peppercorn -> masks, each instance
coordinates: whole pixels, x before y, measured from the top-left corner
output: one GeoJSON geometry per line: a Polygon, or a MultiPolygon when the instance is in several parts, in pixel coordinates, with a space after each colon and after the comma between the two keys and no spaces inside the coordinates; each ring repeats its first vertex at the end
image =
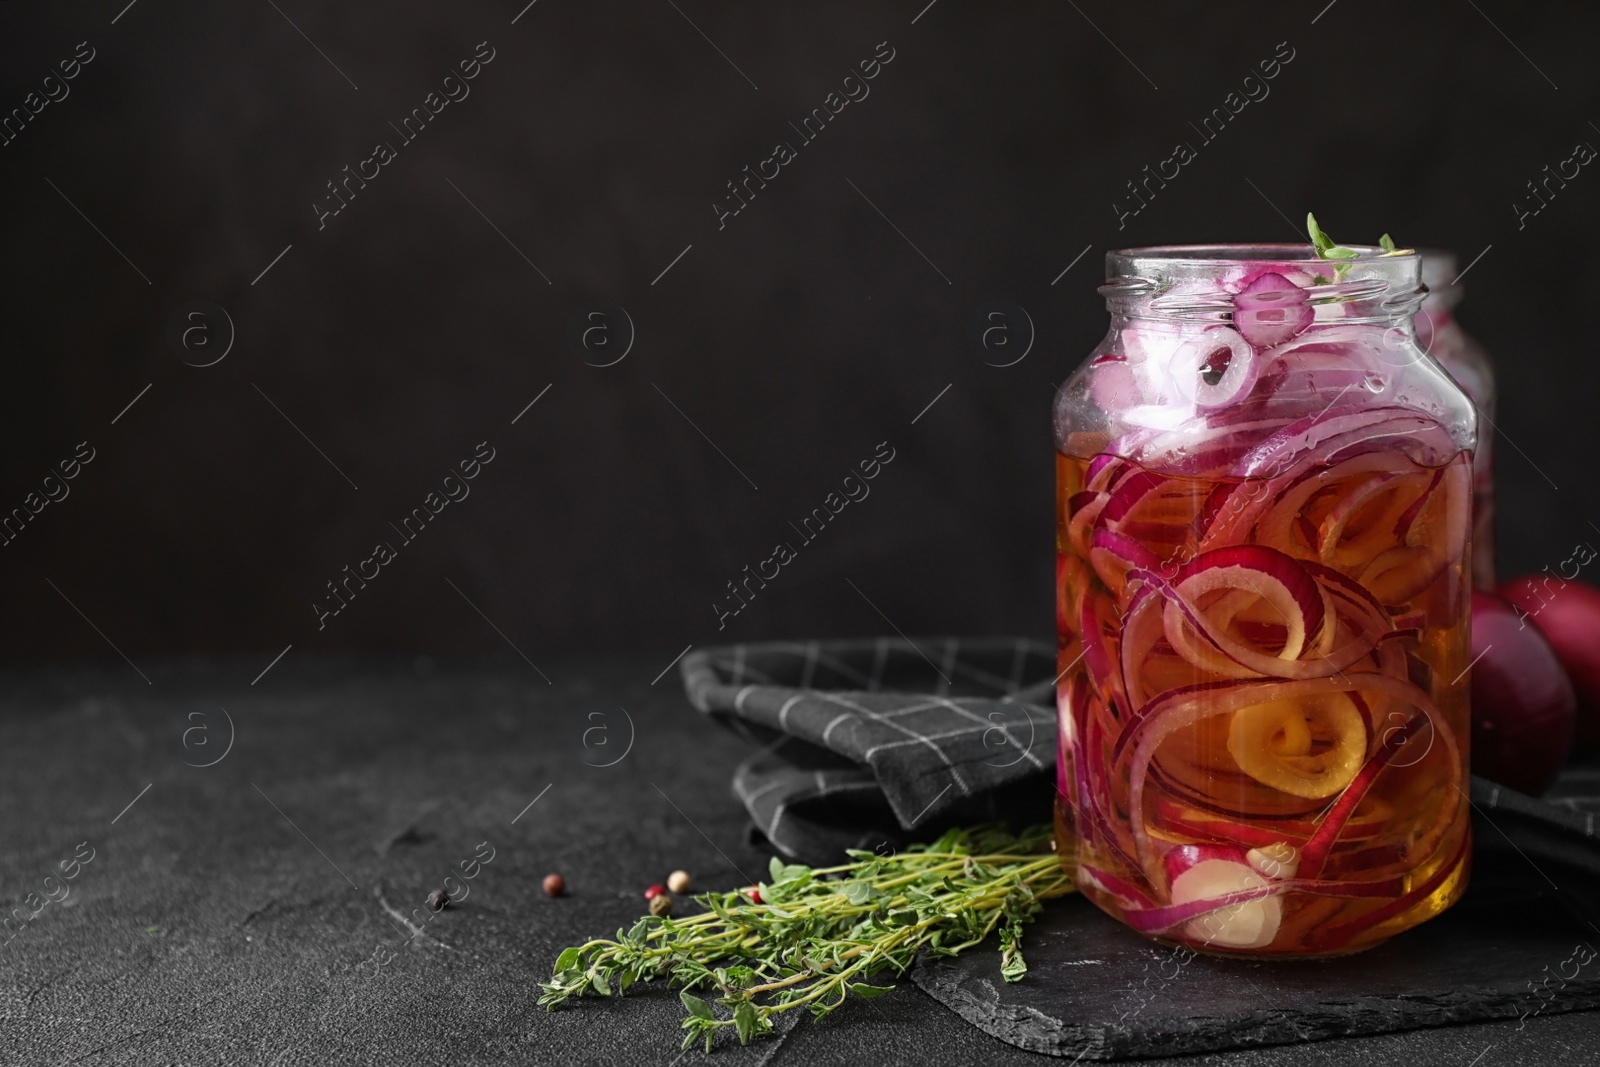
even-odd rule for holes
{"type": "Polygon", "coordinates": [[[649,901],[648,910],[652,916],[663,917],[670,915],[673,906],[672,898],[663,892],[651,897],[649,901]]]}
{"type": "Polygon", "coordinates": [[[545,876],[543,880],[543,889],[547,896],[556,897],[563,895],[565,891],[565,883],[563,877],[557,873],[552,873],[545,876]]]}
{"type": "Polygon", "coordinates": [[[752,903],[760,905],[764,903],[758,887],[754,885],[747,888],[747,892],[752,903]]]}
{"type": "Polygon", "coordinates": [[[647,901],[652,900],[666,892],[665,888],[660,884],[653,884],[644,891],[644,896],[647,901]]]}
{"type": "Polygon", "coordinates": [[[427,897],[427,903],[430,908],[435,911],[441,910],[450,903],[450,898],[448,892],[443,889],[436,889],[427,897]]]}
{"type": "Polygon", "coordinates": [[[691,878],[688,872],[680,869],[672,872],[667,879],[667,886],[670,891],[676,894],[686,894],[691,884],[691,878]]]}

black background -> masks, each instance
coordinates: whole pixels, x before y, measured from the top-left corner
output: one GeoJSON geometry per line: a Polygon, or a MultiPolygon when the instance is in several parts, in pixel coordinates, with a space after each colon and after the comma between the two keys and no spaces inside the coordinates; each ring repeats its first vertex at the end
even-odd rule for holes
{"type": "Polygon", "coordinates": [[[1096,288],[1107,248],[1170,242],[1292,240],[1309,208],[1338,239],[1454,247],[1471,267],[1461,319],[1499,359],[1502,572],[1555,566],[1600,516],[1592,468],[1596,190],[1591,166],[1520,230],[1513,202],[1581,140],[1600,145],[1594,55],[1600,11],[1575,3],[1014,4],[605,2],[333,4],[103,1],[0,6],[0,113],[8,113],[84,40],[97,56],[1,153],[0,512],[16,506],[84,439],[97,457],[0,555],[1,655],[8,661],[129,655],[470,648],[509,639],[537,661],[541,650],[886,632],[1048,632],[1051,582],[1051,388],[1092,348],[1107,322],[1096,288]],[[750,607],[719,631],[712,602],[884,440],[897,458],[750,607]],[[498,456],[398,559],[320,632],[311,605],[484,439],[498,456]],[[884,40],[896,55],[856,102],[720,232],[711,205],[884,40]],[[482,40],[495,60],[325,228],[311,208],[347,163],[353,167],[482,40]],[[1111,204],[1282,43],[1296,58],[1122,231],[1111,204]],[[994,299],[1022,305],[1037,329],[1030,354],[1011,367],[988,366],[965,340],[974,314],[994,299]],[[624,361],[587,366],[566,342],[573,315],[596,299],[625,307],[638,336],[624,361]],[[237,337],[225,360],[188,367],[167,340],[170,321],[196,299],[225,307],[237,337]]]}

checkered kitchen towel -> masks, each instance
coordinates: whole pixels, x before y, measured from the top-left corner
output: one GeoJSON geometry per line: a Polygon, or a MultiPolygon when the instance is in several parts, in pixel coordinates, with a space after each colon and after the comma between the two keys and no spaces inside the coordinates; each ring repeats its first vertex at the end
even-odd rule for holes
{"type": "Polygon", "coordinates": [[[1056,671],[1053,645],[1017,638],[881,638],[822,642],[750,644],[697,650],[680,665],[690,700],[697,708],[720,718],[764,746],[735,773],[734,789],[761,834],[788,856],[814,862],[835,861],[843,847],[898,846],[913,829],[920,835],[945,824],[1013,817],[1029,824],[1049,818],[1056,737],[1053,683],[1056,671]]]}
{"type": "MultiPolygon", "coordinates": [[[[692,652],[681,666],[690,701],[764,746],[737,769],[733,788],[760,834],[788,856],[815,863],[837,862],[842,848],[898,847],[909,837],[930,837],[945,825],[1001,818],[1025,825],[1049,818],[1056,748],[1053,692],[1056,669],[1052,646],[1019,638],[878,639],[737,645],[692,652]]],[[[1600,876],[1600,749],[1575,758],[1543,798],[1530,798],[1476,777],[1471,781],[1479,849],[1512,850],[1537,866],[1550,863],[1600,876]]]]}

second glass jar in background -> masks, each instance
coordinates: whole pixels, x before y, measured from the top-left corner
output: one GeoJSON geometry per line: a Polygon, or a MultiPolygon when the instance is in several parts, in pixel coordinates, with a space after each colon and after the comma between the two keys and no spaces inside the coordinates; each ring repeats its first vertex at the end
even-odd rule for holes
{"type": "Polygon", "coordinates": [[[1457,257],[1449,251],[1423,248],[1422,280],[1429,293],[1415,319],[1418,344],[1445,368],[1481,413],[1474,459],[1473,498],[1473,585],[1491,592],[1496,586],[1494,519],[1494,419],[1497,395],[1494,368],[1488,352],[1462,329],[1453,312],[1462,297],[1462,288],[1454,282],[1459,276],[1457,257]]]}

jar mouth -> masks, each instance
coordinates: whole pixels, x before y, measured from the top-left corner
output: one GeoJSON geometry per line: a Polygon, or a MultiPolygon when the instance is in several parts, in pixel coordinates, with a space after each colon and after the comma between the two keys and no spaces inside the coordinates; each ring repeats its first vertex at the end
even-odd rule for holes
{"type": "Polygon", "coordinates": [[[1347,259],[1319,258],[1309,243],[1261,244],[1158,245],[1109,251],[1106,255],[1107,283],[1099,288],[1113,314],[1135,318],[1226,322],[1240,291],[1266,274],[1278,274],[1275,284],[1287,281],[1304,292],[1314,306],[1339,305],[1338,315],[1346,321],[1391,321],[1411,315],[1428,292],[1422,283],[1423,256],[1413,249],[1390,253],[1371,245],[1347,246],[1357,255],[1347,259]]]}
{"type": "Polygon", "coordinates": [[[1108,279],[1124,273],[1122,267],[1145,263],[1168,263],[1174,266],[1227,268],[1250,262],[1270,263],[1312,271],[1329,269],[1336,263],[1353,263],[1377,260],[1391,263],[1420,262],[1424,257],[1415,249],[1392,253],[1373,245],[1347,245],[1359,255],[1353,260],[1333,260],[1320,258],[1310,243],[1264,243],[1260,244],[1211,244],[1151,246],[1112,250],[1107,253],[1108,279]]]}

